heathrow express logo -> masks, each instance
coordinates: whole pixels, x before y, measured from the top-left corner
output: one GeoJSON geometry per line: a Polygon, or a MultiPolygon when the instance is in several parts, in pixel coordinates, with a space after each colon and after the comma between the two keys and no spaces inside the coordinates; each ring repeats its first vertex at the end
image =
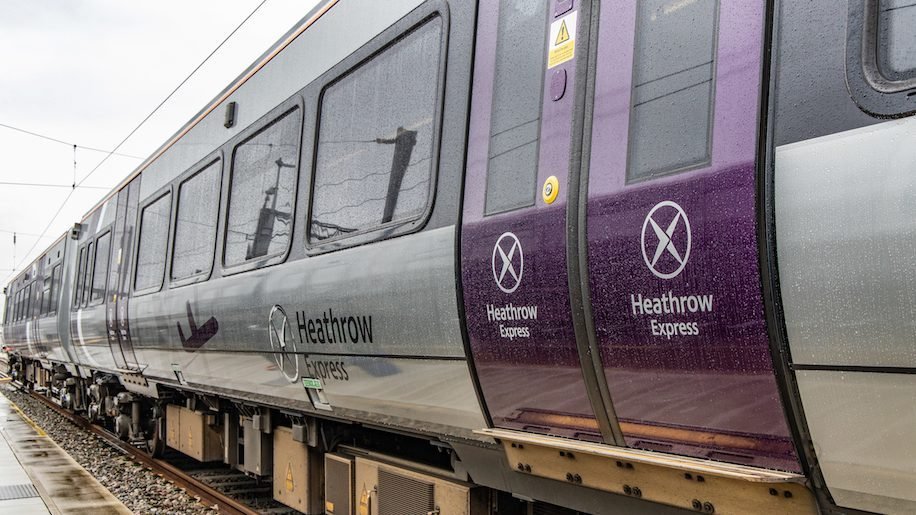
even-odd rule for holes
{"type": "Polygon", "coordinates": [[[688,218],[684,210],[676,203],[672,201],[662,201],[654,206],[649,212],[645,219],[642,229],[641,244],[644,260],[651,273],[662,279],[671,279],[680,274],[686,265],[690,255],[691,247],[691,229],[688,218]]]}
{"type": "Polygon", "coordinates": [[[524,269],[524,260],[522,247],[518,238],[511,232],[506,232],[500,236],[494,247],[491,262],[492,270],[494,279],[501,290],[506,293],[513,293],[520,284],[524,269]]]}
{"type": "Polygon", "coordinates": [[[299,366],[296,354],[296,343],[291,332],[287,314],[281,306],[275,304],[269,313],[268,328],[270,343],[273,356],[278,368],[287,380],[294,383],[299,380],[299,366]]]}

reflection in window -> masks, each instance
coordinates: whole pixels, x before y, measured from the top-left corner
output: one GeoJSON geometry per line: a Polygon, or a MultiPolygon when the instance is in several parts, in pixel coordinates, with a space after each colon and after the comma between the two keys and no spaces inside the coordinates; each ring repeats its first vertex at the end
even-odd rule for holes
{"type": "Polygon", "coordinates": [[[233,153],[229,205],[224,261],[227,266],[238,264],[254,259],[281,254],[287,249],[291,233],[295,182],[298,167],[300,132],[300,112],[297,106],[236,147],[233,153]]]}
{"type": "Polygon", "coordinates": [[[390,222],[410,220],[422,214],[428,203],[433,168],[434,123],[438,93],[438,80],[442,24],[440,18],[435,18],[407,35],[326,89],[322,98],[310,232],[310,240],[323,240],[377,227],[390,222]]]}
{"type": "Polygon", "coordinates": [[[541,112],[543,75],[545,66],[546,20],[549,2],[531,2],[527,0],[501,0],[499,10],[492,116],[489,147],[485,214],[491,214],[534,205],[537,188],[537,165],[541,112]]]}
{"type": "Polygon", "coordinates": [[[92,283],[92,288],[90,302],[94,302],[103,298],[106,290],[109,270],[109,257],[111,233],[109,232],[97,239],[96,246],[95,262],[92,283]]]}
{"type": "Polygon", "coordinates": [[[893,81],[901,81],[916,77],[916,0],[879,0],[877,61],[880,73],[886,78],[893,81]]]}
{"type": "Polygon", "coordinates": [[[638,2],[631,119],[630,123],[628,179],[639,180],[702,164],[709,161],[718,1],[714,0],[691,0],[676,2],[668,0],[646,0],[638,2]]]}
{"type": "Polygon", "coordinates": [[[169,227],[171,204],[171,193],[167,193],[144,208],[141,215],[135,282],[135,290],[143,290],[160,287],[163,279],[165,265],[166,249],[169,227]]]}
{"type": "Polygon", "coordinates": [[[171,279],[181,279],[191,277],[209,271],[212,261],[216,236],[216,224],[218,215],[220,163],[216,161],[183,182],[179,188],[173,262],[171,270],[171,279]]]}

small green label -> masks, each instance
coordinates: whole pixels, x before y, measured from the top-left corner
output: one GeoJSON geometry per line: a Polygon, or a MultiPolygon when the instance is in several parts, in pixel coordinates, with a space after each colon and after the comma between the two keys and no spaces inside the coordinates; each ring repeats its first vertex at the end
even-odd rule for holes
{"type": "Polygon", "coordinates": [[[302,377],[302,384],[304,388],[309,389],[321,390],[322,388],[321,381],[316,378],[312,378],[302,377]]]}

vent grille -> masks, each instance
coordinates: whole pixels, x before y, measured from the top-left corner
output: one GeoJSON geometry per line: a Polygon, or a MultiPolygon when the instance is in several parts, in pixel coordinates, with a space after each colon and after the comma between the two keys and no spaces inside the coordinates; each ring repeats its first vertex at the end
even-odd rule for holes
{"type": "Polygon", "coordinates": [[[39,495],[33,484],[20,484],[18,485],[9,485],[0,487],[0,501],[38,497],[39,495]]]}
{"type": "Polygon", "coordinates": [[[383,469],[379,469],[378,476],[378,515],[427,515],[435,509],[434,501],[434,484],[409,478],[383,469]]]}

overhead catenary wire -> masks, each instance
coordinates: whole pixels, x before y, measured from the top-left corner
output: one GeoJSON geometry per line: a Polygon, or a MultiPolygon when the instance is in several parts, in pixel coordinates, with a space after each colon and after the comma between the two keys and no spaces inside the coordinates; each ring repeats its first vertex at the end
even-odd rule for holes
{"type": "Polygon", "coordinates": [[[113,153],[113,155],[135,159],[143,159],[140,157],[122,153],[118,153],[111,151],[76,144],[38,133],[3,123],[0,123],[0,127],[12,130],[39,138],[58,143],[76,148],[103,153],[113,153]]]}
{"type": "Polygon", "coordinates": [[[82,186],[85,181],[90,177],[136,133],[195,73],[247,22],[268,0],[262,0],[199,64],[124,138],[112,150],[107,152],[104,158],[83,178],[74,184],[35,242],[25,254],[23,258],[14,268],[20,268],[25,261],[31,254],[37,245],[43,238],[78,187],[82,186]]]}
{"type": "Polygon", "coordinates": [[[268,0],[262,0],[203,60],[137,125],[128,135],[85,176],[77,183],[77,187],[84,182],[98,170],[107,160],[116,151],[160,109],[202,66],[249,20],[268,0]]]}

